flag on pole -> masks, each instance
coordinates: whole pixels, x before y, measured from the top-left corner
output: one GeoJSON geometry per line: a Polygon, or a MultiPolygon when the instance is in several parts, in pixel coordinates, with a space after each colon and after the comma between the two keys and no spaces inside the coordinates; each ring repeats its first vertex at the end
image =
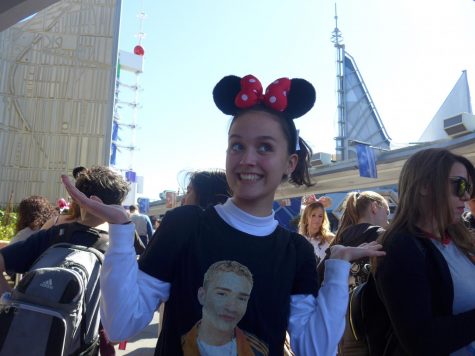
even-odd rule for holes
{"type": "Polygon", "coordinates": [[[377,178],[377,172],[376,163],[373,150],[370,146],[365,144],[357,143],[356,146],[356,150],[358,162],[359,173],[361,177],[377,178]]]}
{"type": "Polygon", "coordinates": [[[131,170],[125,172],[125,176],[127,181],[132,183],[136,183],[137,181],[137,179],[136,172],[135,172],[131,170]]]}
{"type": "Polygon", "coordinates": [[[116,141],[121,139],[118,138],[119,126],[118,122],[115,120],[113,121],[112,134],[112,141],[116,141]]]}
{"type": "Polygon", "coordinates": [[[111,149],[110,164],[112,165],[116,165],[116,161],[117,145],[114,143],[111,144],[111,149]]]}
{"type": "Polygon", "coordinates": [[[148,198],[140,198],[136,201],[138,201],[139,211],[142,213],[146,214],[149,212],[150,206],[150,199],[148,198]]]}

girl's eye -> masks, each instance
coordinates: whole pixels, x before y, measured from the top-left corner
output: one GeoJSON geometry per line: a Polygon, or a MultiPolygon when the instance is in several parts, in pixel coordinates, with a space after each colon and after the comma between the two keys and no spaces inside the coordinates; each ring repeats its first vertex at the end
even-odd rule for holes
{"type": "Polygon", "coordinates": [[[271,145],[266,143],[261,144],[258,148],[258,151],[261,152],[271,152],[273,149],[271,145]]]}
{"type": "Polygon", "coordinates": [[[229,148],[230,151],[236,151],[234,152],[242,150],[242,146],[243,147],[240,143],[230,143],[229,148]]]}

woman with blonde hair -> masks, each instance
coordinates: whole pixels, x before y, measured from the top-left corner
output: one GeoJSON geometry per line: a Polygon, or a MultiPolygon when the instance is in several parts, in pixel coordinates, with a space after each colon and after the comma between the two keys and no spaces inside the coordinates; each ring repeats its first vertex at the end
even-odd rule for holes
{"type": "MultiPolygon", "coordinates": [[[[358,228],[364,230],[368,225],[386,227],[388,224],[389,209],[388,204],[384,197],[373,191],[364,191],[362,192],[350,192],[347,196],[344,205],[345,207],[337,233],[335,243],[340,243],[346,245],[352,241],[348,241],[348,232],[345,231],[350,228],[354,229],[358,224],[358,228]]],[[[370,241],[362,241],[359,243],[368,242],[370,241]]]]}
{"type": "MultiPolygon", "coordinates": [[[[344,203],[345,208],[341,220],[334,242],[334,244],[340,244],[346,246],[358,246],[363,243],[368,243],[376,240],[384,231],[388,224],[389,207],[387,202],[383,196],[376,192],[372,191],[365,191],[361,192],[349,192],[344,203]]],[[[365,282],[369,273],[369,269],[364,266],[369,263],[369,259],[365,258],[352,264],[350,286],[353,287],[363,282],[365,282]]]]}
{"type": "Polygon", "coordinates": [[[307,238],[314,248],[314,250],[317,260],[317,266],[325,256],[326,252],[333,240],[335,236],[330,230],[330,223],[325,208],[331,205],[331,201],[326,197],[322,197],[319,199],[315,199],[306,206],[301,216],[299,223],[299,233],[307,238]]]}
{"type": "MultiPolygon", "coordinates": [[[[383,196],[373,191],[365,191],[361,192],[349,192],[344,203],[344,210],[334,243],[346,246],[358,246],[376,241],[380,235],[384,232],[388,224],[389,207],[387,202],[383,196]]],[[[348,313],[345,332],[340,342],[339,346],[338,355],[357,355],[366,356],[368,353],[367,346],[362,340],[356,339],[352,330],[354,326],[352,319],[348,313]]],[[[370,275],[370,271],[369,258],[363,258],[353,262],[350,270],[349,287],[353,294],[357,286],[361,285],[367,281],[370,275]]]]}

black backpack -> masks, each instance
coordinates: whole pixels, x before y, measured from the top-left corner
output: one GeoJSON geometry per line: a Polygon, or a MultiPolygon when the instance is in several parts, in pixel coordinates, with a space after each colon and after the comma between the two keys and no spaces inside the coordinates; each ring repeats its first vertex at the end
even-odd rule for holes
{"type": "MultiPolygon", "coordinates": [[[[11,293],[4,294],[0,302],[0,355],[94,355],[98,353],[99,337],[99,301],[100,297],[99,276],[104,254],[94,248],[64,243],[59,243],[48,248],[31,267],[11,293]]],[[[68,229],[76,229],[69,223],[61,232],[66,236],[71,233],[68,229]]],[[[103,237],[98,236],[98,242],[103,237]]],[[[97,234],[97,230],[90,229],[97,234]]]]}
{"type": "MultiPolygon", "coordinates": [[[[401,348],[393,330],[389,316],[383,303],[378,294],[375,280],[371,272],[368,277],[367,281],[355,287],[350,293],[349,310],[349,325],[354,338],[365,343],[370,356],[391,356],[395,355],[402,356],[407,354],[401,348]]],[[[415,237],[414,241],[421,252],[426,256],[427,248],[423,240],[415,237]]]]}
{"type": "MultiPolygon", "coordinates": [[[[366,330],[363,329],[362,318],[362,308],[361,303],[362,295],[365,294],[367,280],[370,278],[370,267],[368,258],[364,258],[353,262],[350,271],[349,288],[349,303],[346,318],[346,325],[344,334],[338,346],[338,355],[347,356],[353,356],[382,355],[382,353],[370,353],[370,347],[366,339],[366,330]]],[[[382,230],[380,226],[372,225],[367,225],[363,232],[361,228],[351,228],[347,230],[342,239],[341,244],[347,246],[358,246],[363,243],[368,243],[377,239],[382,230]]]]}
{"type": "Polygon", "coordinates": [[[349,325],[354,339],[363,343],[366,345],[367,353],[371,356],[380,356],[393,355],[393,352],[397,346],[397,342],[392,327],[391,322],[384,306],[377,293],[374,277],[371,273],[365,282],[357,286],[351,290],[348,312],[349,316],[349,325]]]}

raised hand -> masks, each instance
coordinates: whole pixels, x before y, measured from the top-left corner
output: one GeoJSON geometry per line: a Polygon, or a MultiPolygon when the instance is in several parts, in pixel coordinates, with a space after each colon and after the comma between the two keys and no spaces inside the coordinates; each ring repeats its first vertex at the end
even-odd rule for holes
{"type": "Polygon", "coordinates": [[[347,261],[354,261],[364,257],[376,257],[383,256],[387,253],[381,250],[383,246],[375,241],[368,243],[364,243],[356,247],[352,247],[340,245],[335,245],[330,248],[331,253],[329,258],[346,260],[347,261]]]}
{"type": "Polygon", "coordinates": [[[92,214],[111,224],[124,224],[129,222],[130,220],[126,210],[121,205],[107,205],[102,202],[101,199],[96,196],[92,196],[89,198],[75,187],[67,175],[62,175],[61,178],[66,189],[71,197],[81,208],[85,209],[92,214]]]}

